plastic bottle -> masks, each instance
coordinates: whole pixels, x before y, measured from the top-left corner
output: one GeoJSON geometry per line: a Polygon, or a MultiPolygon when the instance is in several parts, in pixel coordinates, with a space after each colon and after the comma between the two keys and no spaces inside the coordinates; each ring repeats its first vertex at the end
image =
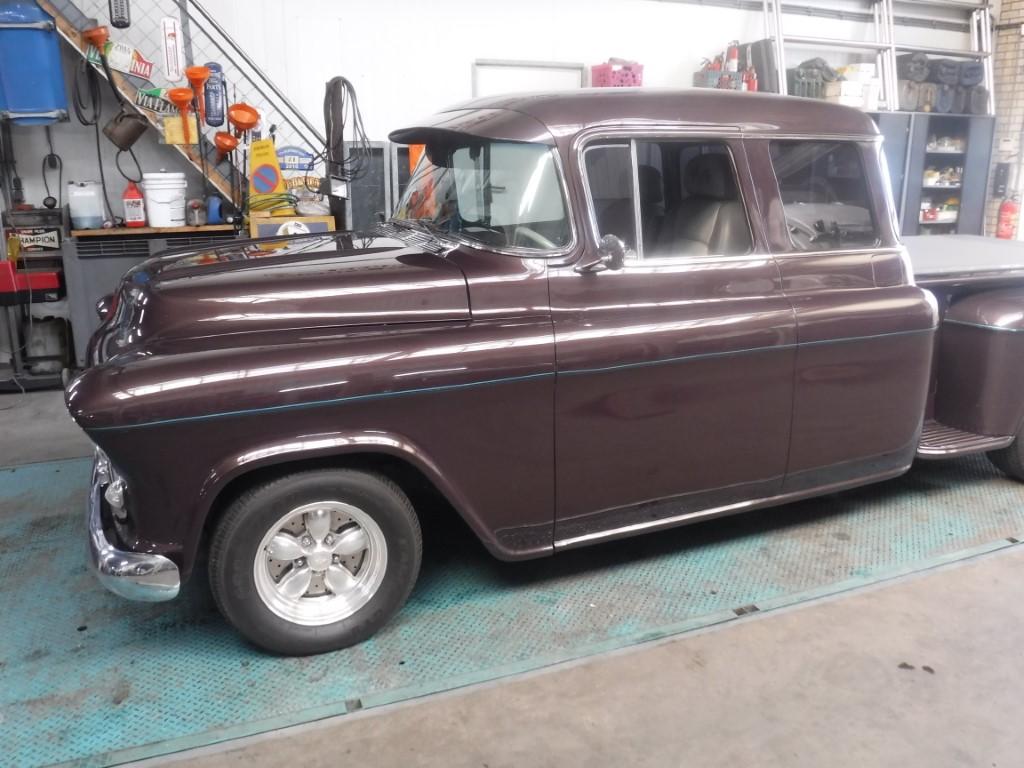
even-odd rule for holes
{"type": "Polygon", "coordinates": [[[21,241],[19,236],[13,229],[8,232],[6,240],[6,255],[9,260],[16,263],[20,257],[21,245],[21,241]]]}
{"type": "Polygon", "coordinates": [[[133,181],[129,181],[122,195],[122,200],[124,212],[124,221],[126,227],[146,227],[146,220],[144,199],[141,192],[133,181]]]}

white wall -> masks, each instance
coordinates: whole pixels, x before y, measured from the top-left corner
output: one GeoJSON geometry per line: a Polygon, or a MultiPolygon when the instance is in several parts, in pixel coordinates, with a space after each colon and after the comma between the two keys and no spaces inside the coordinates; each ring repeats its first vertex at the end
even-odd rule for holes
{"type": "MultiPolygon", "coordinates": [[[[655,0],[464,0],[345,0],[248,0],[204,0],[207,8],[317,126],[322,124],[323,83],[339,73],[354,81],[366,126],[372,140],[383,140],[389,131],[443,107],[471,98],[471,63],[478,58],[599,63],[612,56],[639,60],[644,66],[645,85],[687,87],[702,58],[715,56],[732,39],[751,41],[765,36],[761,13],[655,0]]],[[[867,25],[786,14],[783,25],[786,33],[864,40],[873,34],[867,25]]],[[[962,34],[916,28],[898,29],[899,40],[933,46],[955,47],[967,44],[962,34]]],[[[793,50],[789,66],[822,52],[793,50]]],[[[833,50],[823,54],[834,63],[846,56],[833,50]]],[[[866,3],[853,2],[849,9],[864,12],[866,3]]]]}
{"type": "MultiPolygon", "coordinates": [[[[213,14],[315,125],[321,126],[324,82],[340,73],[354,82],[370,139],[381,140],[392,130],[448,105],[471,98],[471,62],[486,58],[595,64],[614,56],[638,60],[645,65],[645,85],[687,87],[701,60],[721,51],[732,38],[750,42],[765,35],[761,13],[653,0],[418,0],[203,0],[213,14]]],[[[98,179],[92,130],[81,126],[73,120],[53,127],[55,149],[65,160],[65,181],[98,179]]],[[[39,166],[47,146],[42,128],[14,128],[15,153],[29,202],[40,204],[44,195],[39,166]]],[[[783,22],[786,33],[864,40],[872,35],[868,25],[787,14],[783,22]]],[[[135,147],[145,170],[173,169],[189,171],[191,197],[201,194],[200,179],[174,150],[158,144],[152,129],[135,147]]],[[[897,31],[903,41],[925,45],[955,47],[967,44],[962,34],[903,27],[897,31]]],[[[101,138],[111,201],[116,208],[125,182],[113,166],[114,147],[101,138]]],[[[837,64],[850,58],[837,51],[793,50],[788,64],[820,54],[837,64]]],[[[62,44],[66,80],[70,100],[71,72],[79,57],[62,44]]],[[[112,116],[117,109],[105,90],[104,116],[112,116]]],[[[850,2],[850,9],[863,12],[864,2],[850,2]]]]}

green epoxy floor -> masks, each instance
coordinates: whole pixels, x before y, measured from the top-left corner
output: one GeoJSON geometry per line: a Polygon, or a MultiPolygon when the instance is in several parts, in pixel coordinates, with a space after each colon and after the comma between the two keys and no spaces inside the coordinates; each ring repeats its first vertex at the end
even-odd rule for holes
{"type": "Polygon", "coordinates": [[[89,463],[80,460],[46,463],[0,471],[0,610],[5,630],[0,659],[0,764],[19,767],[64,762],[97,765],[164,753],[508,675],[732,619],[736,610],[753,605],[763,610],[858,586],[988,549],[1007,547],[1024,531],[1024,487],[998,476],[982,458],[922,465],[900,480],[840,495],[568,553],[543,561],[507,565],[492,560],[461,526],[446,517],[429,524],[424,572],[408,606],[388,629],[358,648],[308,659],[277,659],[247,647],[216,615],[202,580],[193,581],[179,601],[161,605],[130,604],[102,591],[85,569],[81,511],[89,463]]]}

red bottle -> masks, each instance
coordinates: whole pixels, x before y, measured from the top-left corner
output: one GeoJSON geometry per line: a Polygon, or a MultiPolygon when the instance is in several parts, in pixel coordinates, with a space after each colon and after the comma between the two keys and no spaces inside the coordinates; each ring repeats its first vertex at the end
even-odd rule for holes
{"type": "Polygon", "coordinates": [[[143,195],[133,181],[129,181],[123,193],[122,198],[124,213],[124,221],[126,227],[146,227],[146,221],[144,201],[143,195]]]}

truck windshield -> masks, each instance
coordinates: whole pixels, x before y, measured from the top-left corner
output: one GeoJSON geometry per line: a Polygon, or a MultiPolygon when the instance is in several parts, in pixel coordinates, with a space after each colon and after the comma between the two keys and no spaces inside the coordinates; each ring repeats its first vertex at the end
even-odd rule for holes
{"type": "Polygon", "coordinates": [[[448,234],[475,241],[489,247],[552,250],[569,245],[571,235],[566,206],[552,148],[539,144],[474,140],[465,144],[428,146],[415,170],[393,218],[398,222],[418,223],[448,234]]]}

